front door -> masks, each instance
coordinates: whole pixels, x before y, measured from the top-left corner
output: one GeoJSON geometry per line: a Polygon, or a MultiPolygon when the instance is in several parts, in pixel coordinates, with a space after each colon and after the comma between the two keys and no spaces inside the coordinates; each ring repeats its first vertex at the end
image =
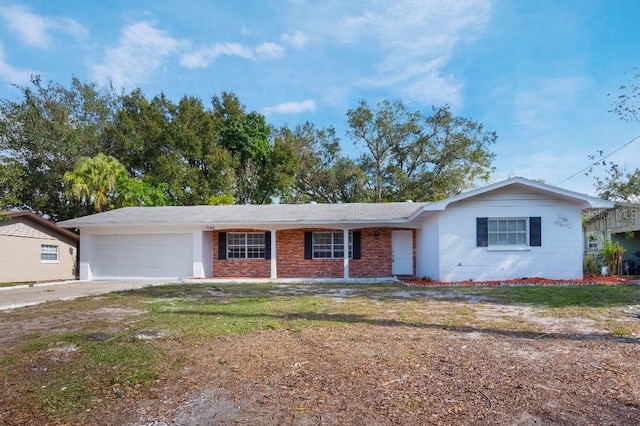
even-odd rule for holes
{"type": "Polygon", "coordinates": [[[409,230],[394,230],[392,233],[392,275],[413,275],[413,231],[409,230]]]}

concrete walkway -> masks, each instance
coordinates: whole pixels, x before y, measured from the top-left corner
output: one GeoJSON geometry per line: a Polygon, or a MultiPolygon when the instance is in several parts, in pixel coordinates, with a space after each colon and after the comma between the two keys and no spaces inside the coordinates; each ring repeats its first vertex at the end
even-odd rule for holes
{"type": "Polygon", "coordinates": [[[71,282],[37,284],[30,286],[26,285],[22,285],[10,287],[0,287],[0,310],[14,309],[21,307],[35,305],[49,301],[56,300],[69,300],[81,297],[97,295],[112,292],[141,288],[149,286],[163,285],[168,283],[164,281],[93,281],[89,282],[85,281],[69,281],[71,282]]]}

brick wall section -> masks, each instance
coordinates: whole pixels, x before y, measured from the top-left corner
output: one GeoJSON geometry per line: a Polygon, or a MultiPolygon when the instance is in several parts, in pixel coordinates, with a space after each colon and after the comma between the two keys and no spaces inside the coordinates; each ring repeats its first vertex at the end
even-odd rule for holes
{"type": "Polygon", "coordinates": [[[361,243],[362,255],[361,259],[354,259],[350,260],[349,275],[354,278],[375,278],[390,277],[392,264],[391,247],[391,229],[387,228],[368,228],[361,230],[362,238],[361,243]]]}
{"type": "MultiPolygon", "coordinates": [[[[232,259],[218,260],[218,244],[219,232],[213,232],[212,240],[213,246],[213,276],[217,278],[242,278],[246,277],[257,278],[270,278],[270,260],[262,259],[232,259]]],[[[230,229],[222,232],[265,232],[264,230],[242,229],[230,229]]]]}
{"type": "Polygon", "coordinates": [[[328,231],[324,229],[295,229],[277,231],[277,269],[278,277],[283,278],[339,278],[343,277],[343,259],[304,259],[304,231],[328,231]]]}
{"type": "MultiPolygon", "coordinates": [[[[276,231],[277,251],[277,274],[279,278],[343,278],[343,259],[304,259],[304,231],[328,231],[325,229],[293,229],[276,231]]],[[[392,276],[391,247],[391,228],[366,228],[361,230],[361,259],[350,259],[349,268],[349,275],[353,278],[382,278],[392,276]]],[[[236,259],[218,260],[218,238],[219,232],[213,232],[213,265],[214,277],[240,278],[247,277],[266,278],[270,277],[270,260],[240,260],[236,259]]],[[[264,232],[254,230],[242,229],[223,231],[226,232],[264,232]]],[[[415,230],[414,232],[414,265],[415,269],[415,230]]]]}

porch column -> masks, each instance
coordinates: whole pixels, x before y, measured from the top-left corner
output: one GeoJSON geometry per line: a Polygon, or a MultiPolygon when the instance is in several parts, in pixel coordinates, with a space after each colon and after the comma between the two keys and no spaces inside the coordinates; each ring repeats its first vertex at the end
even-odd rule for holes
{"type": "Polygon", "coordinates": [[[277,278],[277,263],[276,259],[277,257],[276,246],[277,248],[276,239],[276,229],[270,230],[271,236],[271,242],[270,240],[271,248],[270,271],[270,277],[273,279],[277,278]]]}
{"type": "Polygon", "coordinates": [[[192,235],[192,276],[200,278],[204,278],[205,276],[204,272],[203,257],[203,232],[199,229],[193,231],[192,235]]]}
{"type": "Polygon", "coordinates": [[[92,236],[85,231],[80,231],[79,254],[79,274],[80,280],[85,281],[92,281],[93,277],[91,266],[91,261],[93,257],[91,250],[92,240],[92,236]]]}
{"type": "Polygon", "coordinates": [[[343,232],[344,255],[343,260],[343,277],[346,279],[350,278],[349,277],[349,229],[344,229],[343,232]]]}

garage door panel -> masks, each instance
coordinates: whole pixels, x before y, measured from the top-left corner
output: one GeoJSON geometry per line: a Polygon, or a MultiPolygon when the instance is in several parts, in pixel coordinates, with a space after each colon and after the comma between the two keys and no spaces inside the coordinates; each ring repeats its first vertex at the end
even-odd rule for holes
{"type": "Polygon", "coordinates": [[[92,265],[93,275],[97,278],[181,278],[192,274],[192,234],[174,234],[176,235],[153,236],[147,235],[95,236],[95,252],[92,257],[92,265]]]}

